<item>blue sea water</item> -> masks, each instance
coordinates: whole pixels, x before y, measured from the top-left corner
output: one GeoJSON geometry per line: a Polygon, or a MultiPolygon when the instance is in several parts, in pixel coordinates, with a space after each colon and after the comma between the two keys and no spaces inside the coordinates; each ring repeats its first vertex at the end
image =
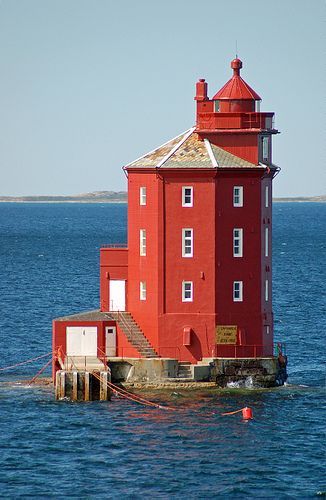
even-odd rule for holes
{"type": "MultiPolygon", "coordinates": [[[[16,381],[31,378],[45,361],[0,373],[0,498],[115,498],[123,496],[127,498],[314,498],[326,490],[324,475],[325,455],[324,382],[322,365],[325,351],[325,226],[326,204],[310,203],[276,203],[274,207],[273,251],[274,273],[273,285],[276,340],[286,341],[289,360],[289,385],[278,389],[263,390],[181,393],[164,392],[148,394],[150,399],[177,407],[176,412],[143,407],[117,398],[109,402],[78,403],[55,402],[52,390],[46,387],[32,387],[16,381]],[[254,420],[244,423],[239,415],[224,417],[220,413],[237,409],[249,405],[254,411],[254,420]]],[[[104,243],[126,242],[126,205],[94,204],[0,204],[0,368],[51,350],[51,322],[54,317],[98,307],[99,248],[104,243]]]]}

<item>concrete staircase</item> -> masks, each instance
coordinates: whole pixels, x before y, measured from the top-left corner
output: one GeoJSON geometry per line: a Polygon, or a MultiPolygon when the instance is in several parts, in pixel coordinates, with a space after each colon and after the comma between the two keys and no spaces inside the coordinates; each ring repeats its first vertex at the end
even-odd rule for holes
{"type": "Polygon", "coordinates": [[[159,357],[147,339],[142,331],[129,312],[110,312],[125,335],[128,340],[131,344],[140,354],[144,358],[157,358],[159,357]]]}
{"type": "Polygon", "coordinates": [[[178,364],[178,370],[177,377],[178,379],[189,380],[193,380],[193,377],[191,369],[191,363],[186,361],[180,361],[178,364]]]}

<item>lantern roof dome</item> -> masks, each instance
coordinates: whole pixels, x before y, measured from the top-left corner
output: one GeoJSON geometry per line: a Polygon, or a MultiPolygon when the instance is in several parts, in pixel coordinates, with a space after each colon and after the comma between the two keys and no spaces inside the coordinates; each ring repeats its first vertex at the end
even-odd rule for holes
{"type": "Polygon", "coordinates": [[[238,58],[236,58],[231,61],[231,67],[233,70],[233,75],[229,81],[214,95],[213,100],[256,100],[260,101],[261,97],[244,81],[240,75],[240,71],[242,67],[242,61],[238,58]]]}

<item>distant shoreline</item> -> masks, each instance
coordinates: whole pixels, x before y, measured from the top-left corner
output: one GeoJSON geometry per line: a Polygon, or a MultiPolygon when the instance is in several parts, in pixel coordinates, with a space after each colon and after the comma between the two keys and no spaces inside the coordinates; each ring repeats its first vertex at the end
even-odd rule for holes
{"type": "MultiPolygon", "coordinates": [[[[75,203],[118,203],[123,204],[127,203],[127,192],[123,191],[118,192],[110,191],[95,191],[97,192],[86,193],[75,195],[71,195],[41,196],[0,196],[0,203],[75,203]]],[[[281,197],[273,198],[273,202],[326,202],[326,195],[320,195],[322,196],[302,197],[281,197]]]]}
{"type": "Polygon", "coordinates": [[[14,200],[6,199],[0,199],[0,203],[33,203],[37,204],[48,203],[58,204],[67,203],[75,204],[79,203],[80,204],[101,204],[105,203],[108,204],[127,204],[127,200],[93,200],[95,201],[89,200],[51,200],[50,198],[47,200],[20,200],[12,199],[14,200]]]}

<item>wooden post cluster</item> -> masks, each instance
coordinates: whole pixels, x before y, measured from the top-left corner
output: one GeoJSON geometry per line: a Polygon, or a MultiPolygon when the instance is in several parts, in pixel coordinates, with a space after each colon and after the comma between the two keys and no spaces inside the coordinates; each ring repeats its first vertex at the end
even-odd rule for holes
{"type": "Polygon", "coordinates": [[[92,372],[72,371],[59,370],[56,374],[55,395],[56,400],[61,400],[66,398],[72,401],[93,401],[98,400],[103,401],[107,401],[111,399],[111,391],[107,384],[111,379],[110,372],[108,371],[97,372],[95,376],[92,372]]]}

